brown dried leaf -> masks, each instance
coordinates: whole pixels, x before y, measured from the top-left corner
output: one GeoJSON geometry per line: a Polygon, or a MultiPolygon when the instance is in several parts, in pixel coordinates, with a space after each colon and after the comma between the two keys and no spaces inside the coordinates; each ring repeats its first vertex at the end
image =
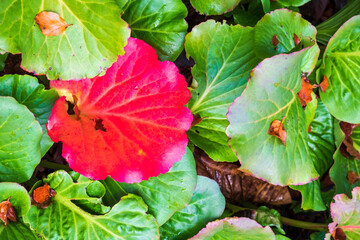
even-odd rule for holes
{"type": "Polygon", "coordinates": [[[282,143],[285,147],[286,137],[286,130],[285,130],[283,125],[281,121],[279,120],[274,120],[271,124],[268,131],[268,134],[271,135],[278,137],[282,142],[282,143]]]}
{"type": "Polygon", "coordinates": [[[349,171],[347,175],[347,178],[349,182],[351,185],[355,183],[360,179],[358,175],[353,171],[349,171]]]}
{"type": "Polygon", "coordinates": [[[273,185],[267,182],[249,175],[239,170],[239,166],[232,163],[222,162],[216,162],[209,158],[201,149],[195,148],[194,155],[196,163],[197,172],[199,175],[208,177],[214,180],[219,184],[221,191],[227,200],[235,205],[243,201],[248,201],[265,204],[274,205],[282,205],[291,203],[292,201],[290,193],[287,187],[273,185]]]}
{"type": "Polygon", "coordinates": [[[38,13],[35,18],[36,23],[38,24],[43,34],[47,36],[57,36],[63,33],[69,25],[68,25],[64,19],[60,17],[57,13],[53,12],[41,11],[43,12],[38,13]]]}
{"type": "Polygon", "coordinates": [[[346,240],[346,236],[344,232],[341,228],[336,228],[331,235],[332,235],[333,239],[336,240],[346,240]]]}
{"type": "Polygon", "coordinates": [[[300,42],[300,40],[296,34],[294,32],[293,37],[293,38],[295,45],[298,45],[300,42]]]}
{"type": "Polygon", "coordinates": [[[199,113],[193,116],[193,120],[191,124],[191,126],[194,126],[198,124],[202,121],[202,119],[199,113]]]}
{"type": "Polygon", "coordinates": [[[299,98],[301,104],[304,108],[306,105],[306,104],[312,101],[311,92],[312,94],[313,87],[310,83],[308,79],[305,75],[302,75],[302,85],[300,90],[298,94],[297,94],[299,98]]]}
{"type": "Polygon", "coordinates": [[[279,43],[279,41],[277,35],[273,35],[272,40],[272,44],[276,47],[279,43]]]}
{"type": "Polygon", "coordinates": [[[15,210],[10,201],[9,202],[10,197],[9,199],[0,203],[0,218],[4,223],[6,227],[7,223],[7,219],[8,219],[14,222],[17,222],[15,211],[15,210]]]}
{"type": "Polygon", "coordinates": [[[52,189],[50,187],[46,182],[43,186],[37,188],[33,191],[32,196],[33,201],[32,204],[41,208],[46,208],[51,204],[51,200],[56,194],[56,192],[52,189]]]}
{"type": "Polygon", "coordinates": [[[322,91],[322,92],[326,93],[326,91],[329,85],[328,83],[328,79],[325,75],[323,79],[323,81],[319,84],[321,85],[319,85],[322,91]]]}
{"type": "Polygon", "coordinates": [[[359,126],[359,124],[352,124],[345,122],[340,122],[340,127],[344,133],[345,134],[345,138],[340,149],[341,154],[347,158],[347,153],[352,156],[356,159],[360,159],[360,154],[353,146],[353,141],[351,137],[353,130],[356,126],[359,126]]]}

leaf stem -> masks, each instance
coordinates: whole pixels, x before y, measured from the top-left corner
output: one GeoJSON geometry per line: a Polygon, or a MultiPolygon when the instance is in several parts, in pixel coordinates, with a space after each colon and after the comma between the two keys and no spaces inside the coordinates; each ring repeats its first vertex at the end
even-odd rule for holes
{"type": "MultiPolygon", "coordinates": [[[[286,217],[280,216],[280,219],[283,224],[286,225],[299,228],[311,230],[321,231],[326,232],[328,231],[327,224],[320,223],[316,223],[308,222],[292,219],[286,217]]],[[[233,214],[240,211],[249,210],[256,211],[256,209],[250,208],[239,207],[239,206],[228,203],[225,206],[233,212],[233,214]]]]}
{"type": "Polygon", "coordinates": [[[39,164],[39,166],[56,170],[64,170],[68,172],[73,170],[68,166],[61,164],[56,163],[47,161],[41,161],[39,164]]]}

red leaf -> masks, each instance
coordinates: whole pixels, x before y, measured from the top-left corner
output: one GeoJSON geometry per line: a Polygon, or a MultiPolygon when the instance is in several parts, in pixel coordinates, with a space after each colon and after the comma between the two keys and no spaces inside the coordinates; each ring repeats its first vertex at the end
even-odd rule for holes
{"type": "Polygon", "coordinates": [[[117,181],[123,181],[128,183],[139,182],[168,171],[175,162],[179,161],[184,153],[188,141],[185,131],[189,129],[192,121],[192,116],[189,110],[184,106],[191,97],[184,77],[178,73],[176,66],[170,62],[158,62],[155,50],[141,40],[130,38],[124,56],[119,56],[118,61],[109,68],[104,76],[76,81],[53,81],[51,85],[58,90],[68,92],[67,96],[74,95],[76,100],[77,116],[68,116],[65,105],[65,97],[61,97],[55,104],[47,125],[49,135],[54,142],[63,141],[63,156],[69,163],[72,169],[86,176],[95,179],[104,179],[109,175],[117,181]]]}

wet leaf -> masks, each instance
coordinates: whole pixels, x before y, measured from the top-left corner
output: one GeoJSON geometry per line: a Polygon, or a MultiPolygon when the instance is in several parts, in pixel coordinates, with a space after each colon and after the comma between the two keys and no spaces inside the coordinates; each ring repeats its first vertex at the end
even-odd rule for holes
{"type": "Polygon", "coordinates": [[[216,162],[209,158],[204,152],[197,148],[196,148],[194,152],[198,174],[204,176],[208,177],[216,181],[219,185],[222,193],[223,193],[227,200],[234,204],[239,203],[243,201],[247,201],[272,205],[283,205],[291,203],[292,201],[288,188],[271,184],[240,171],[237,165],[230,163],[216,162]]]}
{"type": "Polygon", "coordinates": [[[275,120],[271,122],[268,132],[269,135],[275,136],[279,138],[284,146],[285,146],[286,138],[286,131],[281,121],[279,120],[275,120]]]}
{"type": "Polygon", "coordinates": [[[66,91],[71,98],[76,100],[77,115],[69,116],[66,110],[65,97],[60,98],[55,104],[47,125],[49,135],[54,142],[63,141],[63,147],[62,154],[73,170],[93,179],[104,179],[109,175],[117,181],[130,183],[139,182],[168,171],[174,163],[182,158],[188,141],[185,131],[189,129],[192,121],[192,116],[189,110],[184,106],[190,97],[190,93],[187,89],[187,84],[183,76],[179,74],[175,65],[170,62],[158,62],[155,50],[141,40],[130,38],[129,43],[125,48],[127,54],[119,57],[118,61],[109,69],[104,76],[76,81],[53,81],[51,86],[60,91],[66,91]]]}
{"type": "Polygon", "coordinates": [[[43,11],[39,13],[38,13],[35,18],[36,23],[38,24],[43,34],[47,36],[57,36],[63,33],[69,25],[68,25],[64,19],[60,17],[60,15],[54,12],[43,11]]]}
{"type": "Polygon", "coordinates": [[[300,91],[297,94],[299,98],[300,102],[303,107],[306,107],[307,103],[311,102],[312,101],[312,97],[311,95],[313,91],[313,87],[310,83],[308,78],[304,75],[302,75],[302,83],[300,91]]]}

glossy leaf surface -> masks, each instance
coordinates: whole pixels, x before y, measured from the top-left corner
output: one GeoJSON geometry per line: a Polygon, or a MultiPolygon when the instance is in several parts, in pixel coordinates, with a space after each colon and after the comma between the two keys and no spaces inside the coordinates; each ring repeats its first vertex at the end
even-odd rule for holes
{"type": "Polygon", "coordinates": [[[202,119],[200,123],[192,127],[188,133],[190,141],[205,151],[210,157],[216,161],[226,161],[230,162],[237,161],[236,156],[229,147],[227,142],[228,138],[225,133],[228,122],[226,118],[226,114],[230,105],[236,97],[240,96],[244,88],[250,72],[260,61],[252,50],[254,46],[253,36],[254,37],[253,28],[237,26],[231,26],[210,20],[195,27],[190,34],[187,35],[185,45],[187,56],[191,56],[195,60],[196,64],[192,70],[194,78],[199,84],[198,88],[192,91],[192,96],[188,105],[191,111],[194,115],[199,114],[202,119]]]}
{"type": "Polygon", "coordinates": [[[43,134],[40,144],[41,146],[42,157],[49,149],[53,143],[47,133],[46,124],[49,118],[50,114],[55,102],[59,98],[55,90],[45,90],[43,85],[39,84],[37,78],[26,75],[6,75],[0,78],[0,96],[10,96],[16,99],[19,103],[24,105],[34,114],[36,119],[40,124],[42,128],[43,134]]]}
{"type": "Polygon", "coordinates": [[[34,0],[24,6],[23,0],[4,0],[0,2],[0,30],[0,49],[13,53],[23,53],[22,67],[29,71],[38,74],[46,74],[49,79],[79,79],[87,77],[93,77],[101,73],[107,68],[111,66],[117,59],[119,54],[124,54],[124,47],[130,34],[127,24],[120,18],[121,10],[114,0],[98,0],[92,1],[70,0],[34,0]],[[63,33],[57,36],[46,36],[42,33],[40,28],[35,22],[36,15],[44,10],[55,13],[65,20],[69,26],[63,33]]]}
{"type": "Polygon", "coordinates": [[[232,240],[234,239],[239,240],[245,240],[249,239],[258,240],[275,240],[275,236],[270,227],[266,227],[264,228],[259,224],[252,220],[248,218],[235,218],[227,218],[211,222],[202,230],[195,236],[190,240],[213,240],[217,239],[232,240]]]}
{"type": "Polygon", "coordinates": [[[104,197],[104,202],[108,205],[113,205],[119,201],[121,197],[128,193],[132,193],[141,196],[149,208],[149,213],[155,217],[160,226],[164,224],[174,213],[186,207],[186,206],[190,201],[192,197],[196,183],[197,175],[196,177],[195,163],[191,151],[187,149],[186,152],[181,161],[174,163],[173,167],[166,173],[142,182],[133,184],[128,184],[115,181],[109,177],[104,180],[103,183],[107,190],[106,194],[104,197]]]}
{"type": "Polygon", "coordinates": [[[323,65],[317,77],[322,80],[326,75],[329,85],[325,94],[320,90],[320,95],[324,103],[328,108],[331,114],[335,116],[337,119],[351,123],[360,123],[360,105],[359,101],[360,89],[360,33],[360,16],[355,16],[346,22],[334,35],[330,40],[324,53],[323,65]]]}
{"type": "Polygon", "coordinates": [[[19,103],[12,97],[8,97],[0,96],[0,158],[0,181],[23,182],[30,178],[35,168],[40,161],[41,156],[40,141],[43,134],[40,125],[31,112],[23,105],[19,103]]]}
{"type": "Polygon", "coordinates": [[[329,224],[329,232],[332,233],[337,229],[335,228],[341,228],[345,234],[347,240],[355,240],[359,238],[360,232],[360,225],[359,221],[360,217],[360,187],[355,187],[352,191],[352,198],[350,199],[344,194],[335,195],[334,200],[335,202],[331,203],[331,216],[334,222],[329,224]]]}
{"type": "Polygon", "coordinates": [[[104,76],[91,79],[84,79],[80,81],[52,82],[52,86],[59,91],[75,97],[77,115],[69,116],[66,111],[65,104],[65,97],[60,98],[55,104],[52,114],[47,125],[49,135],[54,142],[63,141],[63,155],[73,170],[93,179],[104,179],[109,175],[117,181],[130,183],[139,182],[168,171],[175,162],[179,161],[184,153],[188,141],[185,131],[189,129],[192,119],[190,111],[185,106],[190,96],[184,77],[178,73],[176,66],[170,62],[158,62],[155,51],[143,41],[131,38],[125,49],[126,55],[120,56],[117,62],[108,70],[104,76]]]}
{"type": "Polygon", "coordinates": [[[207,223],[221,216],[225,207],[225,199],[220,190],[216,182],[206,177],[198,176],[197,183],[193,196],[189,204],[185,208],[178,211],[163,225],[160,228],[161,239],[168,240],[172,240],[179,239],[177,240],[187,239],[193,236],[206,226],[207,223]]]}
{"type": "Polygon", "coordinates": [[[201,14],[212,15],[219,15],[228,12],[232,10],[238,5],[241,0],[191,0],[190,2],[193,7],[201,14]]]}
{"type": "Polygon", "coordinates": [[[143,40],[150,45],[156,50],[160,60],[166,60],[175,61],[183,49],[184,45],[184,39],[187,32],[188,25],[184,19],[187,15],[187,9],[181,0],[129,0],[123,8],[124,10],[122,17],[129,25],[132,31],[131,35],[136,38],[143,40]]]}
{"type": "Polygon", "coordinates": [[[75,184],[70,176],[64,171],[59,171],[49,175],[44,181],[49,184],[51,188],[55,190],[57,194],[53,199],[51,204],[45,209],[40,209],[33,205],[24,219],[34,229],[45,237],[45,239],[54,239],[63,238],[70,236],[74,239],[89,240],[97,239],[101,240],[106,239],[158,239],[158,227],[154,218],[150,215],[146,214],[147,207],[141,198],[135,195],[130,195],[123,197],[119,203],[113,206],[110,212],[104,215],[94,216],[84,211],[75,205],[71,200],[78,200],[95,199],[88,196],[86,192],[86,188],[92,181],[81,176],[75,184]]]}
{"type": "Polygon", "coordinates": [[[301,51],[286,55],[278,55],[263,61],[254,69],[245,91],[240,97],[236,99],[229,109],[228,117],[230,124],[226,131],[229,137],[231,138],[229,142],[233,150],[236,151],[241,163],[241,169],[251,172],[254,176],[264,179],[274,184],[283,185],[297,185],[307,183],[317,178],[318,174],[314,166],[307,142],[307,131],[304,111],[299,101],[297,94],[301,87],[301,68],[302,62],[309,48],[301,51]],[[282,120],[287,134],[285,146],[282,144],[281,140],[274,136],[269,135],[268,132],[270,125],[274,120],[282,120]]]}

